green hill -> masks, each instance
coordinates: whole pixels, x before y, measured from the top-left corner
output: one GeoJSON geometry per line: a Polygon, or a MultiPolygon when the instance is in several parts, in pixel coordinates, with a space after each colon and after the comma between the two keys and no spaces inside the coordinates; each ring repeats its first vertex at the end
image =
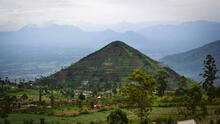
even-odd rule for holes
{"type": "Polygon", "coordinates": [[[65,82],[75,87],[75,86],[79,86],[83,84],[114,82],[119,83],[117,82],[123,83],[128,82],[128,77],[132,72],[135,69],[142,69],[147,72],[153,74],[155,74],[158,70],[162,69],[166,71],[170,74],[170,82],[169,86],[171,87],[175,87],[176,85],[175,81],[176,82],[179,77],[179,75],[174,71],[164,66],[141,53],[137,50],[120,41],[114,41],[103,48],[83,58],[79,61],[64,69],[56,73],[51,76],[52,77],[59,81],[65,82]]]}
{"type": "MultiPolygon", "coordinates": [[[[175,70],[179,73],[185,75],[198,81],[200,81],[202,78],[198,75],[203,72],[202,67],[203,69],[203,62],[207,54],[211,54],[215,59],[218,70],[220,70],[220,40],[219,40],[203,46],[199,48],[194,49],[183,53],[172,55],[165,57],[160,60],[161,61],[165,64],[166,64],[175,70]]],[[[220,82],[218,79],[218,84],[220,84],[220,82]]],[[[217,74],[220,75],[220,73],[217,74]]]]}

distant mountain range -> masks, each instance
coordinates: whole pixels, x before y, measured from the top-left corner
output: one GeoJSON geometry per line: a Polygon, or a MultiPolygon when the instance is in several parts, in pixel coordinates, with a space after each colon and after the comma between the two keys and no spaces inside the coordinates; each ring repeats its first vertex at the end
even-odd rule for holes
{"type": "MultiPolygon", "coordinates": [[[[168,56],[161,59],[160,61],[164,62],[163,63],[168,65],[173,69],[179,73],[191,78],[192,78],[198,81],[201,81],[202,77],[198,75],[203,72],[202,67],[203,69],[203,62],[208,54],[211,54],[215,59],[218,70],[220,70],[220,40],[213,42],[203,46],[186,52],[168,56]]],[[[220,85],[220,80],[218,80],[218,85],[220,85]]],[[[220,76],[220,74],[218,71],[218,76],[220,76]]]]}
{"type": "Polygon", "coordinates": [[[177,25],[159,25],[145,28],[138,31],[137,32],[142,35],[146,37],[148,41],[151,41],[154,45],[153,47],[160,52],[177,53],[182,52],[196,48],[211,42],[213,41],[220,40],[220,23],[218,22],[197,21],[195,22],[187,22],[177,25]]]}
{"type": "Polygon", "coordinates": [[[97,31],[93,32],[85,31],[75,26],[61,25],[50,25],[43,27],[27,26],[17,31],[5,32],[0,32],[0,77],[4,77],[7,76],[13,78],[19,78],[34,79],[38,75],[47,75],[61,68],[61,66],[66,66],[78,60],[82,57],[98,49],[115,40],[121,40],[146,54],[152,58],[157,59],[173,53],[177,53],[201,46],[215,40],[219,40],[220,38],[219,31],[220,33],[220,23],[216,22],[200,21],[196,21],[194,22],[189,22],[180,24],[168,25],[157,25],[144,27],[141,29],[141,25],[133,25],[129,23],[123,24],[119,24],[120,31],[127,27],[130,29],[140,29],[141,30],[136,30],[123,32],[118,32],[108,29],[101,31],[97,31]]]}
{"type": "Polygon", "coordinates": [[[64,69],[56,73],[49,77],[47,78],[51,78],[59,81],[60,82],[68,83],[72,86],[76,87],[84,84],[101,83],[110,83],[114,82],[121,83],[126,83],[130,80],[128,80],[129,75],[133,72],[134,69],[141,69],[151,74],[156,74],[159,70],[163,70],[168,72],[170,76],[169,80],[169,88],[175,87],[176,86],[180,76],[174,71],[169,68],[164,66],[148,57],[141,53],[137,50],[120,41],[116,41],[111,43],[97,51],[83,58],[79,61],[64,69]]]}

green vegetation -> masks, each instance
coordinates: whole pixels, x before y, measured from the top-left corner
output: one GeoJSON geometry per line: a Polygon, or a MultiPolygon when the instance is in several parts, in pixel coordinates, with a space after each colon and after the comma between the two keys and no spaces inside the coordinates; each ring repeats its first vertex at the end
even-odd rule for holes
{"type": "Polygon", "coordinates": [[[151,105],[153,102],[153,91],[155,90],[156,86],[156,79],[151,75],[144,72],[140,70],[134,70],[134,72],[130,75],[129,79],[133,81],[137,82],[137,84],[129,84],[125,85],[122,89],[123,94],[127,97],[129,106],[133,107],[138,109],[137,114],[139,118],[140,116],[140,122],[144,123],[144,118],[147,118],[151,109],[151,105]]]}
{"type": "Polygon", "coordinates": [[[125,113],[119,109],[118,109],[114,111],[109,114],[107,118],[107,122],[110,124],[127,124],[128,123],[128,119],[126,113],[125,113]]]}
{"type": "MultiPolygon", "coordinates": [[[[62,80],[56,79],[65,77],[65,75],[56,75],[60,73],[65,70],[65,69],[49,77],[43,77],[33,82],[26,82],[22,80],[18,83],[13,82],[6,78],[0,80],[1,85],[0,102],[0,123],[10,124],[143,124],[155,122],[161,123],[172,124],[180,120],[193,119],[199,123],[203,124],[212,123],[219,123],[220,115],[220,87],[215,87],[216,72],[215,61],[213,57],[209,56],[208,55],[205,61],[203,74],[204,80],[202,84],[195,83],[194,81],[190,80],[183,76],[180,76],[170,69],[165,67],[157,66],[156,62],[150,59],[147,67],[143,66],[143,69],[135,69],[127,77],[123,77],[123,83],[121,79],[109,78],[113,80],[103,80],[100,82],[92,82],[82,81],[78,87],[72,87],[68,83],[62,80]],[[173,80],[174,76],[176,81],[172,89],[169,86],[173,80]],[[145,71],[146,68],[153,70],[145,71]]],[[[115,42],[100,50],[104,51],[115,47],[120,48],[119,53],[121,52],[122,57],[131,56],[135,54],[135,52],[129,52],[130,49],[136,51],[134,49],[127,46],[120,42],[115,42]]],[[[87,60],[100,55],[99,53],[95,53],[79,61],[89,64],[87,60]]],[[[137,54],[141,58],[145,58],[147,57],[141,54],[137,54]]],[[[122,75],[127,71],[121,71],[122,75]]],[[[85,71],[82,75],[87,76],[85,71]]],[[[67,72],[72,66],[66,69],[67,72]]],[[[106,70],[101,73],[106,74],[106,70]]],[[[107,71],[109,75],[112,71],[107,71]]],[[[111,67],[107,69],[115,69],[111,67]]],[[[109,59],[105,61],[111,61],[109,59]]],[[[80,71],[76,73],[81,73],[80,71]]]]}
{"type": "MultiPolygon", "coordinates": [[[[109,111],[96,112],[88,114],[84,114],[77,116],[57,116],[51,115],[33,114],[17,113],[9,114],[8,118],[7,119],[11,121],[12,124],[23,124],[24,120],[34,120],[34,124],[35,123],[39,124],[41,118],[44,118],[46,123],[50,124],[55,123],[55,124],[59,122],[61,124],[67,124],[65,123],[75,124],[78,122],[82,123],[83,124],[90,124],[91,121],[96,122],[94,123],[100,122],[107,123],[107,116],[113,111],[111,110],[107,110],[109,111]]],[[[151,120],[165,120],[170,118],[174,120],[180,120],[184,119],[184,115],[179,115],[178,113],[179,109],[176,107],[152,107],[152,110],[149,116],[150,119],[151,117],[151,120]]],[[[214,120],[215,122],[219,119],[220,119],[219,115],[216,115],[215,112],[219,107],[220,106],[208,106],[208,110],[209,114],[206,118],[200,121],[201,124],[208,124],[204,122],[209,122],[210,120],[214,120]]],[[[140,121],[137,120],[138,118],[135,113],[136,112],[131,109],[122,109],[122,111],[126,113],[129,120],[129,123],[136,124],[140,121]]],[[[2,122],[5,120],[1,119],[0,118],[0,122],[2,122]]],[[[189,117],[187,118],[192,118],[190,117],[189,117]]]]}
{"type": "Polygon", "coordinates": [[[211,55],[207,55],[207,56],[204,62],[204,69],[203,67],[204,72],[205,73],[201,74],[204,79],[202,86],[203,88],[206,92],[210,101],[211,100],[215,97],[215,92],[214,81],[220,77],[216,76],[217,71],[218,71],[216,66],[214,58],[211,55]]]}
{"type": "Polygon", "coordinates": [[[158,84],[157,83],[158,87],[157,85],[158,93],[158,95],[161,96],[163,96],[165,91],[167,87],[168,82],[167,79],[169,76],[167,72],[162,70],[160,70],[156,75],[157,80],[158,84]]]}
{"type": "Polygon", "coordinates": [[[134,69],[141,69],[148,73],[152,74],[156,74],[160,70],[166,71],[169,75],[169,81],[167,85],[169,85],[168,88],[173,88],[177,86],[175,82],[179,80],[179,75],[169,68],[164,66],[148,57],[143,54],[137,50],[120,41],[116,41],[109,44],[103,48],[85,57],[79,61],[47,78],[42,78],[42,82],[48,83],[48,79],[54,80],[55,79],[64,84],[74,88],[79,87],[83,87],[86,89],[92,88],[96,88],[96,90],[105,89],[112,89],[112,87],[117,88],[119,87],[119,83],[125,83],[130,82],[127,77],[131,74],[134,69]],[[113,84],[116,83],[116,86],[110,84],[113,84]]]}
{"type": "MultiPolygon", "coordinates": [[[[215,59],[216,64],[219,69],[220,65],[220,53],[219,55],[220,47],[220,40],[210,43],[205,45],[201,47],[181,53],[164,57],[160,61],[169,66],[173,69],[180,74],[184,75],[197,81],[199,81],[201,80],[201,76],[198,75],[204,70],[202,70],[203,66],[203,62],[207,55],[208,54],[212,55],[215,59]]],[[[220,80],[216,80],[216,84],[220,85],[220,80]]],[[[220,75],[219,71],[216,75],[220,75]]]]}

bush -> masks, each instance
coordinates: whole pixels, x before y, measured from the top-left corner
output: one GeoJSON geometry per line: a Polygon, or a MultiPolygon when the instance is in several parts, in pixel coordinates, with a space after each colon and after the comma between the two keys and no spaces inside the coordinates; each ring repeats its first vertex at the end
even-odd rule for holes
{"type": "Polygon", "coordinates": [[[155,118],[154,121],[149,121],[149,120],[147,121],[151,124],[151,122],[156,122],[158,124],[174,124],[174,119],[173,119],[170,117],[166,118],[168,117],[162,117],[158,118],[155,118]]]}
{"type": "Polygon", "coordinates": [[[114,111],[109,114],[107,118],[107,122],[110,124],[128,124],[128,120],[127,116],[124,112],[119,109],[118,109],[114,111]]]}
{"type": "Polygon", "coordinates": [[[23,94],[21,97],[22,100],[27,100],[28,98],[27,94],[23,94]]]}
{"type": "Polygon", "coordinates": [[[95,122],[91,121],[90,120],[90,124],[95,124],[95,122]]]}
{"type": "Polygon", "coordinates": [[[220,119],[216,121],[218,122],[215,124],[220,124],[220,119]]]}
{"type": "Polygon", "coordinates": [[[102,108],[97,111],[100,112],[107,111],[107,109],[106,108],[102,108]]]}
{"type": "Polygon", "coordinates": [[[84,114],[89,114],[89,112],[87,111],[83,111],[79,113],[81,114],[79,115],[84,114]]]}
{"type": "Polygon", "coordinates": [[[175,96],[182,96],[186,94],[186,90],[182,88],[179,88],[175,90],[175,96]]]}
{"type": "Polygon", "coordinates": [[[45,119],[43,118],[40,119],[40,124],[45,124],[45,119]]]}
{"type": "Polygon", "coordinates": [[[32,120],[24,120],[24,124],[33,124],[34,121],[32,120]]]}
{"type": "Polygon", "coordinates": [[[166,102],[170,102],[173,101],[173,97],[169,96],[165,96],[163,97],[162,97],[160,101],[166,103],[166,102]]]}
{"type": "Polygon", "coordinates": [[[4,120],[4,124],[10,124],[10,121],[6,119],[4,120]]]}

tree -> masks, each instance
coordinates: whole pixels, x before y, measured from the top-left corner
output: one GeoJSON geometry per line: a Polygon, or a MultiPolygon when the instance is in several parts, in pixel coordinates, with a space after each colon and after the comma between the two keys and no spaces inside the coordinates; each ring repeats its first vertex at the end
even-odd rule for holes
{"type": "Polygon", "coordinates": [[[59,91],[63,94],[61,95],[63,95],[67,97],[72,99],[73,97],[74,99],[75,94],[73,89],[69,88],[66,88],[59,91]]]}
{"type": "Polygon", "coordinates": [[[51,106],[53,107],[55,102],[54,98],[55,100],[54,93],[54,89],[56,89],[57,83],[58,83],[56,79],[53,77],[45,77],[47,78],[42,78],[41,81],[44,85],[47,85],[50,90],[50,98],[51,106]]]}
{"type": "Polygon", "coordinates": [[[187,80],[188,79],[184,76],[181,76],[179,80],[178,87],[175,91],[175,95],[178,96],[182,96],[186,94],[187,80]]]}
{"type": "Polygon", "coordinates": [[[179,88],[183,89],[187,87],[187,78],[185,76],[181,76],[179,81],[178,86],[179,88]]]}
{"type": "Polygon", "coordinates": [[[21,97],[22,100],[24,101],[28,99],[28,98],[27,94],[23,94],[21,97]]]}
{"type": "Polygon", "coordinates": [[[1,90],[2,94],[4,91],[4,87],[5,81],[4,80],[0,78],[1,86],[1,90]]]}
{"type": "Polygon", "coordinates": [[[220,99],[220,86],[216,87],[216,97],[219,97],[220,99]]]}
{"type": "Polygon", "coordinates": [[[78,107],[81,108],[82,108],[83,100],[85,100],[85,95],[81,92],[78,97],[79,98],[78,103],[78,107]]]}
{"type": "Polygon", "coordinates": [[[0,97],[0,117],[2,118],[6,118],[8,115],[12,110],[12,104],[16,101],[16,97],[14,96],[13,96],[4,95],[0,97]]]}
{"type": "Polygon", "coordinates": [[[51,93],[50,100],[52,108],[54,105],[54,97],[53,90],[52,88],[51,93]]]}
{"type": "Polygon", "coordinates": [[[196,85],[194,85],[189,89],[188,90],[186,98],[184,101],[185,101],[186,107],[190,112],[191,115],[198,116],[203,115],[204,117],[207,113],[206,104],[206,100],[202,98],[202,92],[199,86],[195,84],[196,85]],[[203,113],[198,113],[201,112],[203,113]],[[201,109],[198,109],[199,108],[201,109]]]}
{"type": "Polygon", "coordinates": [[[85,95],[81,92],[79,96],[80,101],[81,100],[85,100],[85,95]]]}
{"type": "Polygon", "coordinates": [[[43,90],[40,86],[39,89],[39,101],[40,105],[42,101],[42,94],[43,90]]]}
{"type": "Polygon", "coordinates": [[[186,89],[181,88],[177,88],[175,91],[175,95],[178,96],[182,96],[186,94],[186,89]]]}
{"type": "Polygon", "coordinates": [[[213,94],[209,92],[212,92],[211,88],[212,90],[214,86],[213,85],[215,80],[219,78],[220,77],[216,76],[217,71],[218,71],[215,63],[215,59],[210,55],[207,55],[205,60],[204,61],[204,67],[203,69],[204,73],[200,74],[204,79],[203,83],[202,81],[202,86],[203,88],[206,92],[210,100],[213,98],[213,94]]]}
{"type": "Polygon", "coordinates": [[[163,96],[165,91],[167,87],[167,83],[168,83],[167,79],[169,76],[169,75],[166,71],[162,70],[161,70],[156,74],[156,78],[158,83],[157,91],[158,89],[158,94],[159,96],[163,96]]]}
{"type": "Polygon", "coordinates": [[[205,73],[201,74],[204,79],[204,81],[202,83],[203,89],[207,92],[209,88],[213,86],[214,82],[214,80],[218,79],[218,76],[216,76],[217,71],[218,71],[216,66],[214,58],[210,55],[207,55],[206,59],[204,61],[204,69],[203,67],[204,72],[205,73]]]}
{"type": "Polygon", "coordinates": [[[40,119],[40,124],[45,124],[45,119],[43,118],[40,119]]]}
{"type": "Polygon", "coordinates": [[[151,105],[153,102],[153,97],[152,90],[153,92],[156,88],[156,80],[153,76],[142,71],[142,70],[137,69],[133,71],[133,72],[129,77],[129,79],[135,82],[135,83],[125,85],[121,90],[124,96],[125,95],[127,97],[128,105],[131,107],[138,108],[138,110],[137,115],[139,116],[141,123],[143,123],[143,119],[148,116],[150,111],[151,111],[151,105]]]}
{"type": "Polygon", "coordinates": [[[116,110],[110,113],[107,117],[107,122],[110,124],[128,124],[128,120],[127,116],[124,112],[119,109],[116,110]]]}
{"type": "Polygon", "coordinates": [[[89,101],[89,103],[88,107],[89,105],[91,109],[94,109],[94,105],[96,104],[96,100],[93,98],[92,97],[89,101]]]}

